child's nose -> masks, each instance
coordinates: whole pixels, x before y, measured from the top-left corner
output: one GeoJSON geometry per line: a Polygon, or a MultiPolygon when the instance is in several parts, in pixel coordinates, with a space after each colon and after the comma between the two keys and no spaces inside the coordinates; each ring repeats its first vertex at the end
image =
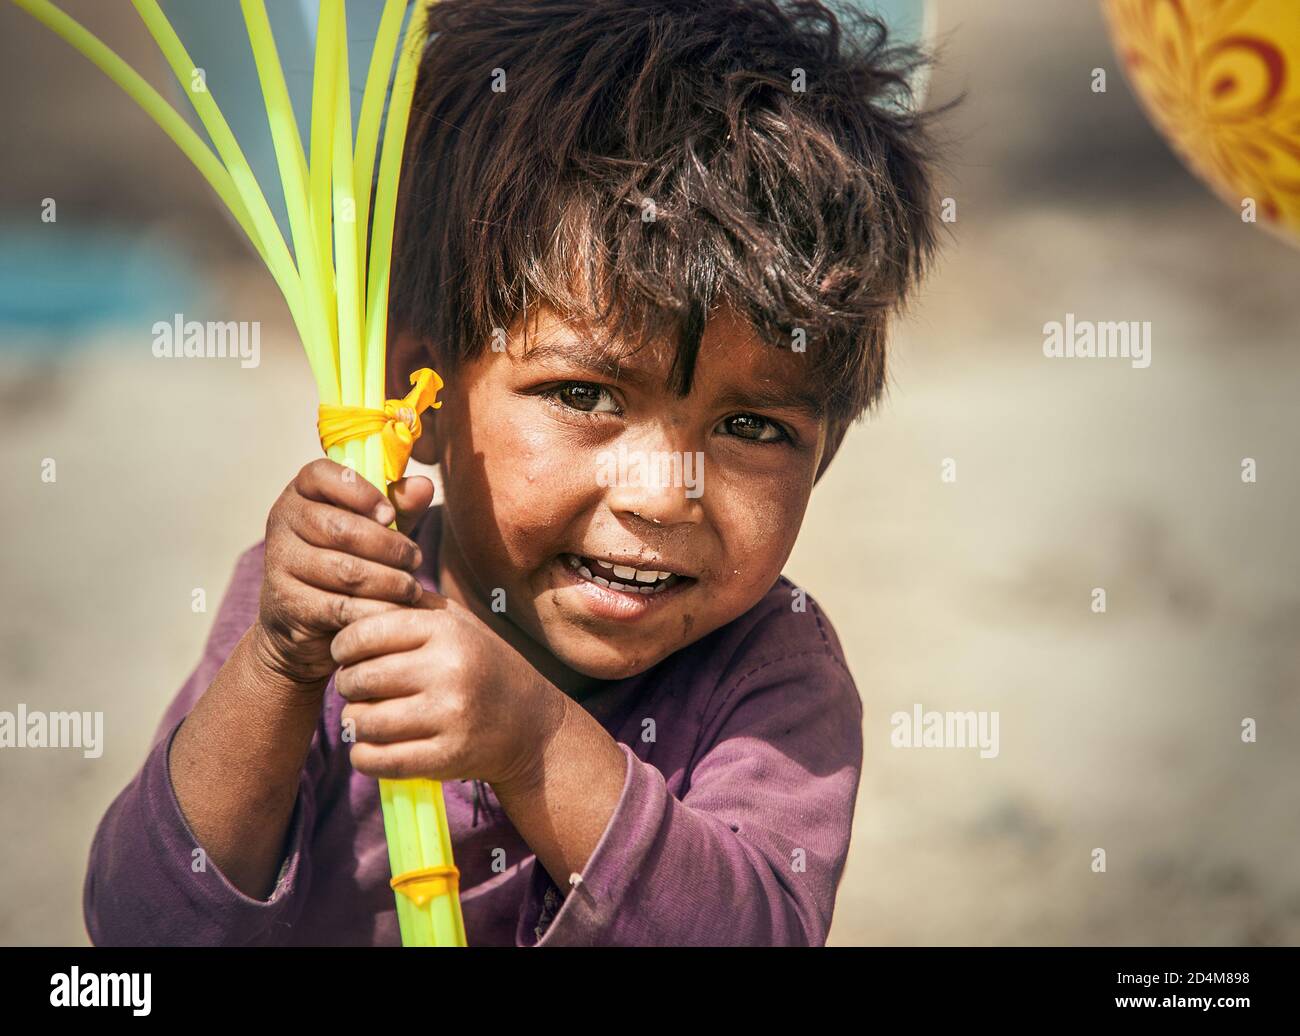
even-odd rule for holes
{"type": "Polygon", "coordinates": [[[647,487],[620,487],[613,489],[607,499],[608,506],[616,514],[629,514],[640,518],[653,525],[666,527],[687,524],[698,524],[702,518],[702,508],[698,501],[685,495],[683,489],[669,486],[658,490],[647,487]]]}
{"type": "Polygon", "coordinates": [[[704,488],[704,454],[700,452],[637,449],[621,446],[602,455],[598,475],[601,485],[606,486],[606,505],[616,514],[631,514],[657,526],[697,524],[704,518],[701,500],[704,488]]]}

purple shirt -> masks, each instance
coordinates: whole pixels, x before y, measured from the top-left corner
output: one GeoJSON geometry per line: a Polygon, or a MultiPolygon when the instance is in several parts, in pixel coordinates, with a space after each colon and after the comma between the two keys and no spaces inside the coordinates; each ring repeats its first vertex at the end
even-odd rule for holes
{"type": "MultiPolygon", "coordinates": [[[[558,888],[502,811],[489,786],[475,780],[443,783],[469,945],[821,945],[826,938],[848,846],[862,759],[861,703],[834,631],[816,604],[782,577],[750,611],[637,676],[605,684],[582,703],[622,747],[628,765],[620,800],[575,889],[558,888]]],[[[342,701],[330,681],[301,779],[278,883],[267,900],[253,899],[235,888],[209,859],[204,871],[192,870],[196,842],[172,789],[167,758],[174,733],[257,615],[264,554],[262,542],[240,556],[200,661],[167,710],[141,771],[110,805],[93,839],[84,891],[84,915],[95,944],[400,945],[377,782],[353,770],[341,732],[342,701]]],[[[413,533],[426,559],[418,576],[427,589],[436,589],[439,512],[432,508],[413,533]]]]}

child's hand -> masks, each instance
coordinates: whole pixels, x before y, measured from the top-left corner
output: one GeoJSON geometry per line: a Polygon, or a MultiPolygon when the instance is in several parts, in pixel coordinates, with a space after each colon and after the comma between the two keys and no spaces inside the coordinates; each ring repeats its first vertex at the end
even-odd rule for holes
{"type": "MultiPolygon", "coordinates": [[[[336,667],[330,653],[330,641],[339,630],[361,617],[419,602],[424,589],[412,573],[422,561],[418,547],[403,534],[386,527],[396,517],[393,505],[370,482],[335,462],[322,458],[305,465],[275,503],[267,520],[265,566],[257,627],[261,659],[278,673],[299,684],[310,685],[326,680],[336,667]]],[[[418,496],[427,507],[429,494],[419,487],[394,483],[395,498],[405,507],[418,496]]]]}
{"type": "Polygon", "coordinates": [[[333,638],[332,653],[340,667],[334,685],[348,703],[341,712],[344,723],[353,723],[352,765],[367,776],[388,778],[481,779],[499,788],[525,787],[538,779],[545,745],[564,720],[568,699],[512,648],[462,605],[426,590],[418,607],[392,610],[358,619],[333,638]]]}

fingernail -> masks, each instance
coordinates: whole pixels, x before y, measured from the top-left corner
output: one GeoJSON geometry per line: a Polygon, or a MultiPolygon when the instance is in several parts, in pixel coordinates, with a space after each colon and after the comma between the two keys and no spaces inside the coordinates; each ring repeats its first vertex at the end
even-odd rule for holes
{"type": "Polygon", "coordinates": [[[374,512],[375,521],[387,526],[395,520],[396,513],[391,504],[384,502],[377,506],[374,512]]]}

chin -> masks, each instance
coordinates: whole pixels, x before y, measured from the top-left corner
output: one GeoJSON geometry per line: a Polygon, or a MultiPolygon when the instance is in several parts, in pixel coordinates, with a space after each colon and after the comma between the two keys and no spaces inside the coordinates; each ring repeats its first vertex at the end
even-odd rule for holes
{"type": "Polygon", "coordinates": [[[644,672],[667,656],[665,651],[639,652],[633,655],[607,644],[595,645],[575,645],[570,651],[563,648],[552,649],[556,657],[571,669],[589,678],[607,681],[614,681],[628,678],[644,672]]]}

